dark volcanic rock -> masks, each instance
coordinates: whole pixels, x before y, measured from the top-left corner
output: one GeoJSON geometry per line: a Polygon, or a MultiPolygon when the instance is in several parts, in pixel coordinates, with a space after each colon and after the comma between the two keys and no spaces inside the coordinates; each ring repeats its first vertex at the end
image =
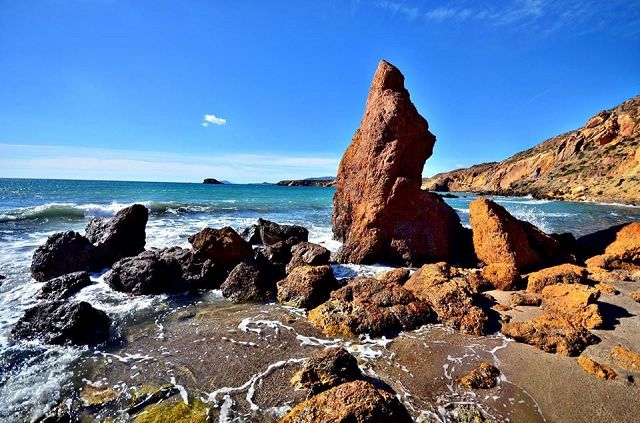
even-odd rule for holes
{"type": "Polygon", "coordinates": [[[144,250],[146,239],[145,229],[148,218],[148,209],[138,203],[120,210],[112,219],[94,218],[86,227],[86,237],[96,248],[96,261],[93,268],[107,267],[121,258],[137,255],[144,250]]]}
{"type": "Polygon", "coordinates": [[[280,423],[385,423],[392,422],[396,423],[413,422],[406,409],[392,393],[377,388],[369,382],[359,380],[341,384],[317,395],[293,408],[289,414],[282,419],[280,423]]]}
{"type": "Polygon", "coordinates": [[[309,394],[314,395],[341,384],[356,380],[361,379],[362,375],[356,358],[343,348],[327,348],[309,359],[301,370],[294,375],[291,381],[294,386],[300,389],[309,389],[309,394]]]}
{"type": "Polygon", "coordinates": [[[304,241],[308,241],[308,230],[302,226],[294,225],[282,225],[263,219],[258,219],[258,225],[262,242],[267,246],[283,241],[288,241],[291,246],[304,241]]]}
{"type": "Polygon", "coordinates": [[[302,308],[312,308],[319,305],[328,299],[331,291],[338,288],[338,284],[334,276],[332,268],[328,265],[318,266],[311,266],[305,265],[296,268],[290,272],[288,276],[277,284],[277,297],[279,302],[285,305],[302,308]]]}
{"type": "Polygon", "coordinates": [[[45,244],[37,248],[33,256],[31,267],[32,276],[39,281],[43,281],[69,273],[80,271],[97,271],[110,266],[121,258],[135,255],[144,250],[145,240],[145,228],[148,218],[148,211],[143,205],[135,204],[119,211],[112,219],[95,218],[89,223],[86,229],[86,237],[74,231],[54,234],[48,238],[45,244]]]}
{"type": "Polygon", "coordinates": [[[146,251],[134,257],[130,257],[122,259],[115,263],[110,271],[106,273],[104,279],[114,290],[140,295],[168,293],[186,291],[185,287],[183,286],[179,272],[160,258],[158,252],[154,251],[146,251]]]}
{"type": "Polygon", "coordinates": [[[240,232],[240,236],[246,241],[253,245],[261,244],[262,242],[260,235],[259,227],[256,223],[245,228],[240,232]]]}
{"type": "Polygon", "coordinates": [[[307,242],[301,242],[291,248],[291,259],[285,270],[289,273],[297,267],[307,265],[318,266],[328,264],[330,259],[330,251],[320,245],[307,242]]]}
{"type": "Polygon", "coordinates": [[[88,302],[70,302],[56,301],[41,304],[27,310],[22,318],[17,322],[12,331],[13,338],[21,340],[28,340],[39,339],[46,343],[62,345],[66,344],[79,345],[100,343],[105,341],[109,336],[110,319],[105,313],[92,307],[88,302]]]}
{"type": "Polygon", "coordinates": [[[220,229],[205,228],[199,232],[189,237],[189,241],[195,250],[205,255],[216,263],[230,270],[243,260],[253,256],[253,250],[250,244],[246,241],[231,228],[227,226],[220,229]]]}
{"type": "Polygon", "coordinates": [[[335,238],[344,243],[335,257],[338,262],[371,263],[379,262],[406,265],[418,265],[427,262],[465,258],[472,255],[470,233],[464,230],[454,209],[447,205],[438,194],[421,191],[421,175],[426,159],[431,156],[436,137],[429,132],[427,122],[416,110],[404,85],[404,77],[397,68],[385,61],[381,61],[374,76],[362,121],[342,159],[337,176],[332,223],[335,238]]]}
{"type": "Polygon", "coordinates": [[[49,237],[44,245],[37,248],[34,253],[31,266],[31,270],[33,278],[38,281],[45,281],[52,278],[76,271],[87,271],[95,269],[93,265],[95,254],[95,248],[87,238],[74,231],[70,231],[62,233],[57,233],[49,237]]]}
{"type": "Polygon", "coordinates": [[[388,281],[366,278],[355,278],[343,287],[331,293],[330,299],[318,307],[309,311],[308,319],[328,336],[352,335],[367,333],[373,336],[396,333],[402,330],[411,330],[435,321],[435,315],[428,304],[415,297],[412,293],[398,284],[388,281]]]}
{"type": "Polygon", "coordinates": [[[134,257],[128,257],[120,260],[113,265],[111,270],[105,274],[105,280],[113,289],[138,295],[143,295],[192,291],[199,289],[217,289],[227,274],[224,269],[202,254],[193,250],[174,247],[165,249],[145,251],[134,257]]]}
{"type": "Polygon", "coordinates": [[[81,271],[64,275],[50,280],[45,283],[38,294],[38,298],[46,299],[50,301],[57,300],[63,300],[68,298],[79,291],[83,288],[91,284],[90,276],[87,272],[81,271]]]}
{"type": "Polygon", "coordinates": [[[266,302],[274,299],[277,291],[276,284],[277,278],[273,272],[273,268],[262,260],[251,259],[247,259],[237,265],[231,272],[221,286],[222,294],[227,298],[236,303],[249,302],[266,302]]]}

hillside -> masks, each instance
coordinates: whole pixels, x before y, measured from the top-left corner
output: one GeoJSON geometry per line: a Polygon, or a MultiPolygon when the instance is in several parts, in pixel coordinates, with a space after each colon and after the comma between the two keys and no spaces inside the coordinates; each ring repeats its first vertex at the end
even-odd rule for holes
{"type": "Polygon", "coordinates": [[[461,191],[511,195],[531,195],[538,198],[560,199],[581,201],[586,200],[640,205],[640,95],[612,109],[600,112],[589,120],[582,128],[549,139],[528,150],[519,153],[501,162],[479,164],[472,167],[439,174],[423,180],[423,188],[438,191],[461,191]]]}

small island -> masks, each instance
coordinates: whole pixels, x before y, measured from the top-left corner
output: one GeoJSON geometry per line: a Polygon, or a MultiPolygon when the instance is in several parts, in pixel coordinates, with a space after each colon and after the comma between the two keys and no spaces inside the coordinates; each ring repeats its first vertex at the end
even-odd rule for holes
{"type": "Polygon", "coordinates": [[[309,178],[298,180],[283,180],[276,183],[276,185],[285,186],[309,186],[328,187],[335,186],[335,177],[318,177],[316,178],[309,178]]]}
{"type": "Polygon", "coordinates": [[[223,182],[216,180],[218,179],[212,178],[206,178],[203,180],[203,184],[223,184],[223,182]]]}

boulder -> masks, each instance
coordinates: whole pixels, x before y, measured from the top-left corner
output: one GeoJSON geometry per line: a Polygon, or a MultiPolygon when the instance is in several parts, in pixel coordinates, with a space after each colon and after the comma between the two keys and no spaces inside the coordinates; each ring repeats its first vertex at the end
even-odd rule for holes
{"type": "Polygon", "coordinates": [[[87,272],[81,271],[64,275],[47,281],[36,296],[41,299],[45,299],[50,301],[67,299],[85,287],[91,284],[90,276],[87,272]]]}
{"type": "Polygon", "coordinates": [[[166,293],[183,292],[187,290],[182,283],[180,274],[178,270],[163,260],[157,251],[145,251],[134,257],[128,257],[120,260],[113,265],[111,269],[105,274],[104,279],[114,290],[139,295],[159,294],[166,293]]]}
{"type": "Polygon", "coordinates": [[[287,273],[300,266],[309,265],[316,266],[329,264],[330,251],[321,245],[307,242],[301,242],[291,248],[291,258],[286,268],[287,273]]]}
{"type": "Polygon", "coordinates": [[[640,303],[640,290],[636,290],[638,291],[634,291],[629,294],[630,298],[634,300],[635,301],[640,303]]]}
{"type": "Polygon", "coordinates": [[[552,353],[556,353],[567,356],[577,356],[588,346],[599,342],[599,339],[585,328],[580,326],[576,327],[568,320],[554,313],[546,313],[533,319],[522,322],[504,323],[502,325],[501,332],[517,341],[532,345],[546,352],[552,353]]]}
{"type": "Polygon", "coordinates": [[[585,259],[598,255],[605,255],[610,256],[611,261],[616,260],[636,263],[640,265],[640,222],[632,222],[626,224],[618,225],[581,237],[577,240],[578,250],[581,257],[585,259]]]}
{"type": "Polygon", "coordinates": [[[587,282],[588,270],[583,267],[571,264],[562,264],[530,273],[527,278],[527,291],[531,292],[540,293],[547,286],[558,284],[581,284],[587,282]]]}
{"type": "Polygon", "coordinates": [[[516,292],[512,294],[510,300],[510,304],[512,307],[517,306],[540,306],[542,302],[541,298],[538,294],[527,292],[516,292]]]}
{"type": "Polygon", "coordinates": [[[489,389],[495,387],[497,384],[498,378],[501,373],[499,369],[489,363],[483,362],[479,366],[468,373],[458,380],[458,384],[469,389],[489,389]]]}
{"type": "Polygon", "coordinates": [[[571,284],[563,284],[561,285],[551,285],[546,287],[542,290],[543,308],[547,311],[561,315],[568,320],[575,326],[581,326],[591,330],[602,326],[603,320],[600,314],[598,305],[594,302],[599,298],[600,291],[585,285],[571,284]]]}
{"type": "Polygon", "coordinates": [[[115,290],[130,293],[136,295],[144,295],[193,291],[199,289],[214,289],[219,287],[227,274],[223,269],[201,253],[193,250],[175,247],[165,249],[145,251],[134,257],[128,257],[120,260],[113,265],[111,270],[106,273],[104,279],[115,290]]]}
{"type": "Polygon", "coordinates": [[[308,230],[302,226],[294,225],[282,225],[263,219],[258,219],[258,226],[261,240],[264,245],[268,246],[281,241],[285,241],[289,240],[290,245],[294,245],[301,242],[308,241],[308,230]]]}
{"type": "Polygon", "coordinates": [[[416,110],[404,85],[404,77],[397,68],[383,60],[374,75],[361,124],[340,163],[337,176],[332,223],[335,238],[344,243],[334,257],[338,262],[365,263],[379,262],[404,265],[417,265],[433,261],[458,259],[471,253],[470,235],[461,225],[458,215],[439,195],[420,190],[422,171],[426,160],[432,153],[435,137],[428,129],[428,123],[416,110]]]}
{"type": "Polygon", "coordinates": [[[490,283],[493,288],[499,290],[507,291],[516,289],[517,285],[521,281],[521,276],[517,269],[512,265],[508,263],[493,263],[482,268],[482,276],[486,281],[490,283]]]}
{"type": "Polygon", "coordinates": [[[226,269],[232,269],[243,260],[253,256],[253,250],[250,244],[246,241],[233,229],[227,226],[220,229],[204,228],[199,232],[189,237],[188,240],[194,250],[204,255],[226,269]]]}
{"type": "Polygon", "coordinates": [[[256,223],[243,229],[240,233],[240,235],[244,240],[253,245],[261,244],[262,242],[260,236],[260,232],[259,227],[256,223]]]}
{"type": "Polygon", "coordinates": [[[488,319],[486,312],[475,304],[473,296],[464,278],[456,277],[455,270],[445,263],[438,263],[424,265],[414,273],[403,286],[418,298],[428,303],[438,316],[441,322],[462,332],[467,334],[482,335],[486,334],[488,319]]]}
{"type": "Polygon", "coordinates": [[[317,306],[329,299],[330,292],[338,288],[338,283],[334,276],[332,268],[328,265],[318,266],[314,266],[304,265],[293,269],[286,278],[277,283],[277,298],[279,302],[285,305],[301,308],[312,308],[317,306]]]}
{"type": "Polygon", "coordinates": [[[309,359],[304,365],[303,368],[294,375],[291,381],[292,385],[299,389],[307,389],[310,395],[314,395],[344,383],[353,381],[363,378],[356,358],[343,348],[327,348],[309,359]]]}
{"type": "Polygon", "coordinates": [[[148,210],[144,205],[135,204],[118,211],[111,219],[99,218],[92,219],[86,228],[86,237],[96,248],[96,259],[95,268],[101,268],[108,267],[116,261],[124,257],[135,256],[144,250],[146,239],[145,229],[148,219],[148,210]]]}
{"type": "Polygon", "coordinates": [[[376,275],[375,278],[379,280],[385,281],[391,283],[402,285],[408,280],[411,274],[410,270],[406,268],[398,268],[391,270],[376,275]]]}
{"type": "Polygon", "coordinates": [[[394,394],[377,388],[369,382],[359,380],[339,385],[317,395],[306,401],[295,406],[280,422],[285,423],[382,423],[393,422],[397,423],[412,422],[410,415],[394,394]]]}
{"type": "Polygon", "coordinates": [[[435,321],[435,316],[428,304],[418,299],[409,291],[396,283],[367,278],[356,278],[341,288],[331,293],[330,299],[316,308],[309,311],[308,319],[325,334],[329,336],[350,336],[367,333],[373,336],[377,336],[396,333],[403,330],[411,330],[435,321]]]}
{"type": "Polygon", "coordinates": [[[277,278],[269,264],[262,261],[251,258],[243,261],[234,268],[221,286],[223,296],[236,303],[253,302],[265,302],[272,301],[276,296],[277,289],[276,284],[277,278]]]}
{"type": "Polygon", "coordinates": [[[76,302],[55,301],[43,303],[28,309],[12,329],[12,335],[17,340],[30,340],[39,339],[48,344],[65,345],[77,345],[96,344],[106,341],[109,335],[110,319],[103,311],[95,309],[88,302],[76,302]]]}
{"type": "Polygon", "coordinates": [[[94,262],[95,252],[95,248],[87,238],[74,231],[69,231],[62,233],[57,233],[49,237],[44,245],[37,248],[34,253],[31,266],[31,272],[34,279],[38,281],[44,281],[76,271],[88,271],[95,270],[94,262]]]}
{"type": "Polygon", "coordinates": [[[610,367],[606,365],[601,364],[590,358],[583,355],[579,356],[577,361],[580,366],[588,373],[596,376],[602,379],[608,380],[612,380],[617,378],[616,372],[610,367]]]}
{"type": "Polygon", "coordinates": [[[621,345],[616,345],[611,352],[611,356],[616,365],[623,368],[634,371],[640,371],[640,354],[636,353],[621,345]]]}
{"type": "Polygon", "coordinates": [[[124,257],[136,255],[144,250],[145,242],[145,228],[148,218],[148,211],[143,205],[135,204],[121,210],[111,219],[95,218],[87,225],[85,237],[74,231],[55,234],[49,237],[44,245],[38,247],[34,253],[31,266],[32,277],[38,281],[43,281],[77,271],[98,271],[110,266],[116,261],[124,257]]]}
{"type": "Polygon", "coordinates": [[[557,261],[564,254],[561,250],[559,241],[527,222],[521,221],[512,216],[505,208],[486,198],[478,198],[470,203],[470,222],[473,234],[473,243],[477,257],[486,264],[504,263],[510,265],[520,271],[532,270],[557,261]]]}

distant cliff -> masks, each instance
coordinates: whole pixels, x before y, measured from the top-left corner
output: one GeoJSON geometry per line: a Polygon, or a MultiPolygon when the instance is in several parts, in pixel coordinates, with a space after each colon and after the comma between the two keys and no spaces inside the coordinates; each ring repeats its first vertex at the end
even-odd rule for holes
{"type": "Polygon", "coordinates": [[[531,195],[538,198],[615,202],[640,205],[640,96],[631,99],[610,110],[600,112],[589,120],[582,128],[560,135],[543,142],[528,150],[519,153],[501,162],[479,164],[472,167],[439,174],[423,180],[423,188],[438,191],[464,191],[511,195],[531,195]]]}
{"type": "Polygon", "coordinates": [[[330,187],[335,185],[335,177],[323,177],[321,178],[310,178],[299,180],[283,180],[276,183],[276,185],[287,186],[309,186],[330,187]]]}

